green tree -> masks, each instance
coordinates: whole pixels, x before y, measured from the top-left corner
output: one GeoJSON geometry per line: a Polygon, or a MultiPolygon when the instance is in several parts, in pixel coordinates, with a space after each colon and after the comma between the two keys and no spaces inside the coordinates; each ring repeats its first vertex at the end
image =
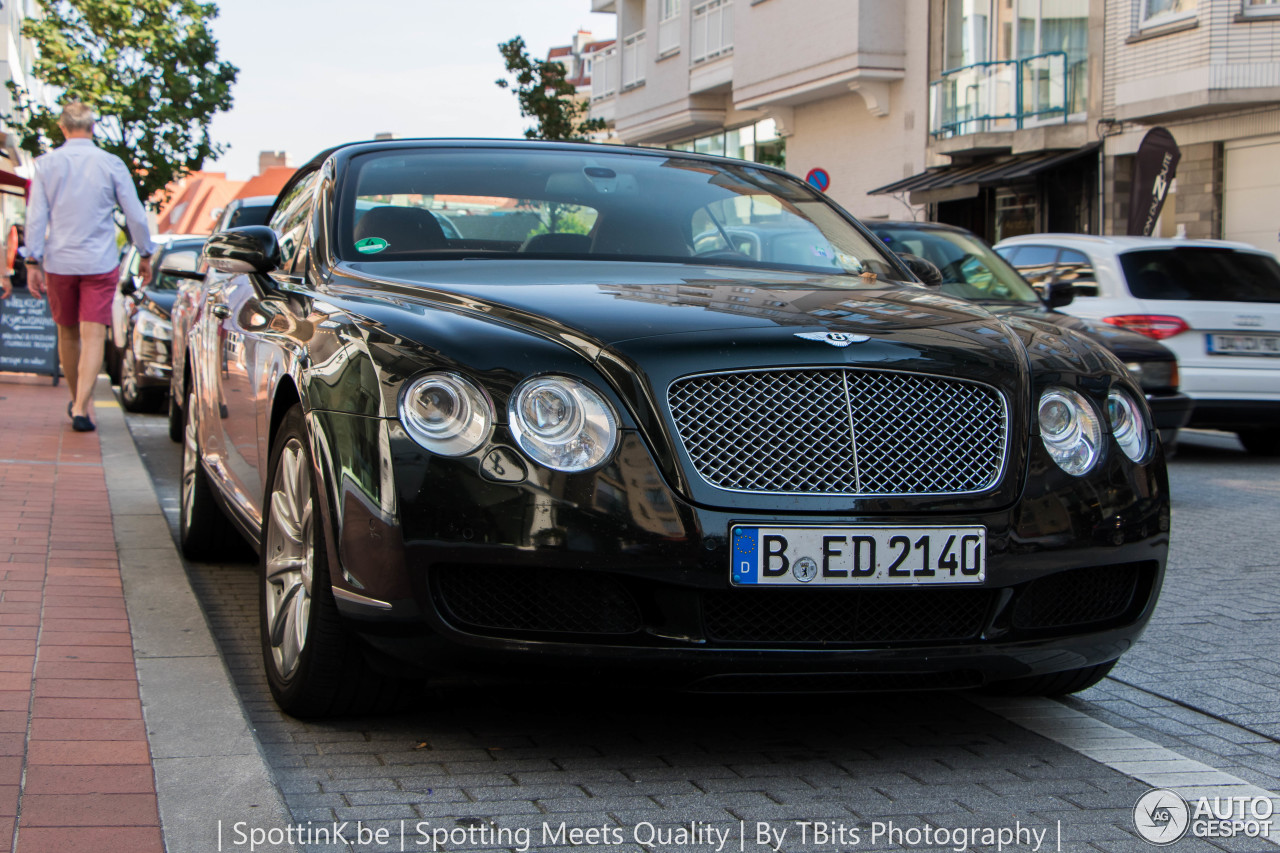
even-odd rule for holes
{"type": "MultiPolygon", "coordinates": [[[[520,108],[521,115],[535,120],[535,126],[525,131],[525,136],[530,139],[569,141],[584,141],[589,134],[605,129],[604,120],[587,118],[589,105],[573,98],[576,92],[575,86],[568,81],[565,66],[558,62],[530,59],[523,38],[518,36],[498,46],[508,73],[514,77],[514,89],[520,108]]],[[[513,87],[512,80],[498,79],[495,84],[504,89],[513,87]]]]}
{"type": "MultiPolygon", "coordinates": [[[[100,115],[95,134],[101,147],[122,158],[132,169],[140,197],[146,200],[172,181],[201,168],[206,159],[217,157],[225,148],[211,140],[208,127],[214,115],[232,105],[231,88],[239,69],[218,59],[218,46],[208,24],[218,14],[216,5],[195,0],[36,0],[41,14],[23,22],[22,34],[32,39],[37,50],[33,76],[60,94],[59,104],[80,99],[100,115]]],[[[28,90],[9,82],[18,110],[5,118],[20,136],[21,147],[36,156],[63,139],[56,122],[61,109],[51,109],[36,101],[28,90]]]]}

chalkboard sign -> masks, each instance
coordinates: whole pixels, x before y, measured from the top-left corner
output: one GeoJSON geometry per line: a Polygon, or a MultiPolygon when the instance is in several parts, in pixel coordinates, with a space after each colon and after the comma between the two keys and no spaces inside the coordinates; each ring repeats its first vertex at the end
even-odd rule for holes
{"type": "Polygon", "coordinates": [[[57,328],[51,316],[47,299],[37,299],[20,290],[16,290],[8,299],[0,300],[0,371],[44,374],[56,377],[60,374],[57,348],[57,328]]]}

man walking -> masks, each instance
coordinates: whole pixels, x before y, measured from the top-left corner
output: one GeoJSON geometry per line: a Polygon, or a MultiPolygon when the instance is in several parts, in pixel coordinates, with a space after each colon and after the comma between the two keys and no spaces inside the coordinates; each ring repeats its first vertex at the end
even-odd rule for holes
{"type": "Polygon", "coordinates": [[[154,249],[143,209],[127,166],[121,159],[98,148],[93,141],[93,109],[80,102],[66,104],[58,121],[66,143],[36,160],[35,175],[31,182],[25,234],[29,292],[38,297],[48,294],[52,316],[58,328],[59,359],[74,400],[67,408],[75,431],[95,430],[89,411],[103,357],[106,332],[111,320],[111,306],[118,278],[118,251],[113,213],[118,206],[124,213],[130,237],[142,257],[139,273],[144,281],[150,278],[150,256],[154,249]]]}

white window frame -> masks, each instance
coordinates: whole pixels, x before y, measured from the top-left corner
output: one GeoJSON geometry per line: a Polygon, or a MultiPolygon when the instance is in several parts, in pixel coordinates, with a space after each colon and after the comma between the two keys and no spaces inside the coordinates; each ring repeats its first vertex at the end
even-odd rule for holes
{"type": "Polygon", "coordinates": [[[692,7],[691,36],[691,64],[697,64],[733,53],[733,0],[703,0],[692,7]],[[714,21],[718,30],[718,36],[713,40],[710,24],[714,21]]]}
{"type": "Polygon", "coordinates": [[[1280,0],[1246,0],[1242,0],[1242,5],[1241,14],[1247,17],[1280,17],[1280,0]]]}
{"type": "Polygon", "coordinates": [[[681,11],[681,0],[660,0],[657,34],[657,51],[659,57],[665,57],[679,52],[681,45],[681,30],[682,26],[681,11]]]}
{"type": "Polygon", "coordinates": [[[1138,0],[1138,22],[1139,29],[1149,29],[1163,27],[1167,25],[1195,19],[1198,14],[1199,0],[1186,0],[1191,4],[1189,9],[1179,11],[1151,13],[1149,8],[1152,0],[1138,0]]]}

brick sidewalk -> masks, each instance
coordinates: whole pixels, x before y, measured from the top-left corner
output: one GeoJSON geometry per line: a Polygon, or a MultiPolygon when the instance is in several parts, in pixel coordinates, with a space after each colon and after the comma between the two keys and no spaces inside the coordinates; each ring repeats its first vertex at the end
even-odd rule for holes
{"type": "Polygon", "coordinates": [[[0,853],[163,852],[163,847],[149,747],[139,697],[138,683],[97,433],[74,433],[66,415],[67,390],[42,378],[0,373],[0,853]]]}

